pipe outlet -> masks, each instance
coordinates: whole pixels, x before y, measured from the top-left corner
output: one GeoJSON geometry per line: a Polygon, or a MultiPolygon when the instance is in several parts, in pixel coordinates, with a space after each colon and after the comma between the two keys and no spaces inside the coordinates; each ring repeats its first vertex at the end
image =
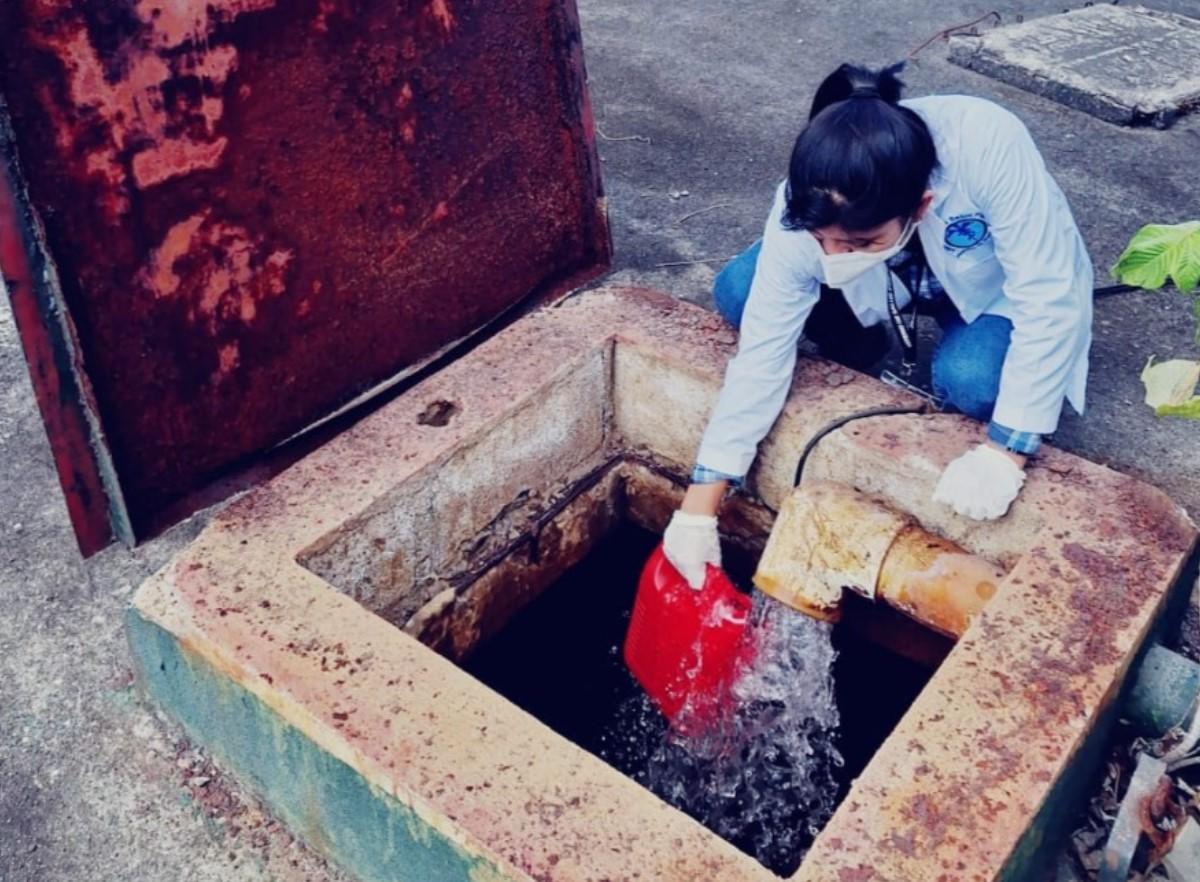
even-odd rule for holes
{"type": "Polygon", "coordinates": [[[973,617],[992,597],[1005,574],[1001,568],[922,528],[912,517],[889,508],[885,503],[847,486],[832,482],[809,482],[796,489],[782,504],[753,580],[757,587],[772,597],[815,618],[836,622],[841,616],[843,592],[850,589],[872,600],[880,599],[928,627],[953,638],[963,634],[973,617]]]}

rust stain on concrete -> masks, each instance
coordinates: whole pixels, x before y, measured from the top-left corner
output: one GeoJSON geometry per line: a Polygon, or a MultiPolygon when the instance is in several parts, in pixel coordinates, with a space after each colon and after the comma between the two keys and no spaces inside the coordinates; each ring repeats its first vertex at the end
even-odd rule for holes
{"type": "MultiPolygon", "coordinates": [[[[330,751],[514,878],[570,882],[580,879],[766,880],[774,877],[600,762],[555,735],[297,563],[391,506],[422,505],[420,490],[456,451],[475,447],[500,420],[612,347],[614,397],[643,388],[643,372],[684,393],[687,407],[705,408],[716,394],[733,343],[712,315],[654,292],[599,290],[527,317],[224,511],[181,556],[140,590],[135,601],[141,614],[227,664],[229,673],[330,751]],[[458,401],[463,409],[443,427],[418,421],[431,401],[458,401]]],[[[852,789],[795,878],[799,880],[994,880],[1115,689],[1195,540],[1195,525],[1159,491],[1072,456],[1049,449],[1032,469],[1022,498],[1004,521],[985,532],[928,501],[942,467],[984,431],[966,419],[943,416],[874,418],[828,436],[808,465],[813,478],[856,482],[941,535],[1011,570],[852,789]]],[[[791,400],[764,449],[754,481],[763,497],[782,498],[798,443],[833,418],[895,394],[858,375],[830,386],[825,362],[801,365],[791,400]]],[[[702,420],[688,438],[656,437],[638,421],[655,416],[613,401],[604,458],[625,451],[670,462],[673,446],[694,450],[702,420]]],[[[496,496],[494,515],[522,489],[515,483],[496,496]]],[[[473,538],[440,530],[435,540],[454,547],[473,538]]]]}
{"type": "Polygon", "coordinates": [[[837,880],[839,870],[869,862],[883,878],[940,878],[991,882],[1012,853],[1048,793],[1047,785],[1066,769],[1087,730],[1113,696],[1129,662],[1196,539],[1196,525],[1160,491],[1058,451],[1047,450],[1031,468],[1026,490],[1008,517],[985,531],[932,505],[912,485],[931,487],[942,467],[981,432],[970,421],[881,419],[840,434],[811,467],[820,477],[848,479],[852,473],[865,490],[901,501],[925,523],[975,552],[1010,564],[1011,571],[855,786],[856,811],[837,813],[797,876],[804,880],[837,880]],[[910,840],[918,845],[915,854],[895,845],[910,840]],[[937,776],[935,785],[918,768],[937,776]]]}

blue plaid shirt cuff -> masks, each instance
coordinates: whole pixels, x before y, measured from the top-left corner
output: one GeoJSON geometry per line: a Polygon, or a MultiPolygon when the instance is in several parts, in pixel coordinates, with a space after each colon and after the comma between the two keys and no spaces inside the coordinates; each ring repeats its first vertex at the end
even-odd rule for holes
{"type": "Polygon", "coordinates": [[[989,424],[987,436],[989,440],[1009,451],[1025,455],[1034,455],[1040,447],[1041,441],[1041,435],[1037,433],[1016,431],[1001,425],[993,421],[989,424]]]}
{"type": "Polygon", "coordinates": [[[710,469],[702,465],[698,464],[693,468],[690,479],[692,484],[699,484],[714,483],[720,481],[726,481],[736,487],[742,486],[744,478],[727,474],[716,470],[710,469]]]}

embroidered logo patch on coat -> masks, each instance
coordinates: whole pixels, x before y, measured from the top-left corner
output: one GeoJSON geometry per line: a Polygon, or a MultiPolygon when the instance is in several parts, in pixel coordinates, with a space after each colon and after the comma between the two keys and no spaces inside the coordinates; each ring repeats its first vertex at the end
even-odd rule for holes
{"type": "Polygon", "coordinates": [[[985,242],[990,236],[990,228],[982,214],[972,214],[952,218],[946,228],[944,236],[944,245],[947,250],[961,253],[971,249],[985,242]]]}

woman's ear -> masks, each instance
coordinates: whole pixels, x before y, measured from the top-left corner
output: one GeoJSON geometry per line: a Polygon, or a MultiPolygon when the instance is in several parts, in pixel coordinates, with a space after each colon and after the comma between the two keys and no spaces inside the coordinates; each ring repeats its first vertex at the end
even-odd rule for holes
{"type": "Polygon", "coordinates": [[[916,222],[920,222],[925,216],[931,207],[934,196],[933,190],[926,190],[919,201],[914,217],[916,222]]]}

